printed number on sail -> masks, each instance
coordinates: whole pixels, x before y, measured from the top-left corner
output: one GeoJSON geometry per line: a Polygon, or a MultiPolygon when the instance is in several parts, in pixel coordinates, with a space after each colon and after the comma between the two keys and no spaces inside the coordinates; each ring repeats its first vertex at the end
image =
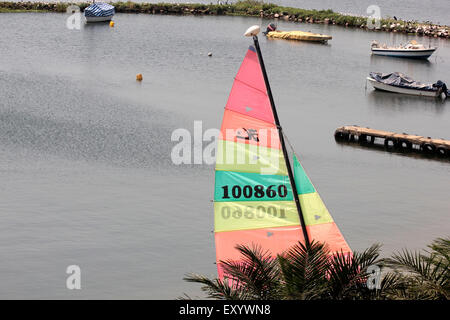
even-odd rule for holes
{"type": "Polygon", "coordinates": [[[230,199],[230,194],[234,198],[241,198],[242,196],[245,198],[250,198],[253,196],[257,198],[263,198],[265,195],[269,198],[273,198],[277,196],[277,195],[282,198],[286,197],[288,192],[286,185],[278,185],[280,186],[272,185],[268,186],[265,191],[263,185],[257,185],[253,187],[249,185],[246,185],[242,187],[238,185],[231,186],[231,194],[229,191],[229,186],[222,186],[223,192],[223,199],[230,199]]]}
{"type": "Polygon", "coordinates": [[[250,206],[246,207],[244,211],[237,207],[223,206],[221,212],[221,214],[224,219],[234,218],[239,219],[243,217],[249,219],[263,219],[269,216],[277,217],[282,219],[286,219],[286,212],[284,208],[278,208],[274,206],[258,206],[254,207],[250,206]]]}

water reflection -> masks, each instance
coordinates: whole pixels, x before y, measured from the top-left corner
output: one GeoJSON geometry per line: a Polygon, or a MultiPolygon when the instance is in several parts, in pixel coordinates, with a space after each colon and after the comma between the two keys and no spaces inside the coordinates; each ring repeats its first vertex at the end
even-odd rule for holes
{"type": "Polygon", "coordinates": [[[445,109],[446,101],[439,98],[423,97],[410,96],[408,95],[375,90],[372,88],[370,84],[367,84],[367,100],[370,107],[380,110],[385,110],[399,112],[399,113],[406,112],[413,110],[418,111],[420,110],[427,111],[431,110],[438,114],[442,113],[445,109]]]}
{"type": "Polygon", "coordinates": [[[371,54],[370,57],[370,65],[376,67],[384,66],[387,64],[394,64],[399,67],[401,68],[406,67],[412,68],[415,66],[419,65],[424,66],[428,66],[428,67],[432,66],[432,62],[428,59],[412,59],[397,57],[380,56],[371,54]]]}
{"type": "Polygon", "coordinates": [[[388,155],[390,154],[424,160],[439,161],[443,163],[450,163],[450,157],[443,157],[436,154],[429,154],[421,152],[417,149],[413,149],[409,150],[396,148],[387,148],[382,144],[377,144],[377,143],[370,145],[360,143],[356,142],[344,141],[336,140],[336,144],[345,148],[352,148],[359,149],[367,151],[379,153],[379,154],[383,153],[388,155]]]}

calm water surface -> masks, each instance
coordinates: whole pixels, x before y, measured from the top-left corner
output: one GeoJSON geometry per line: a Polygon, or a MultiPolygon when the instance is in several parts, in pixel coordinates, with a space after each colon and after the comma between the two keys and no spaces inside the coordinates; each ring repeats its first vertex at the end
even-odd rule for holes
{"type": "MultiPolygon", "coordinates": [[[[187,271],[215,275],[215,252],[213,234],[213,165],[174,166],[170,159],[172,131],[178,127],[193,131],[194,120],[202,120],[203,130],[220,127],[223,110],[235,75],[250,42],[241,35],[249,25],[270,22],[252,18],[230,17],[184,17],[116,14],[114,29],[104,25],[86,26],[77,32],[65,28],[66,15],[51,13],[0,14],[0,298],[176,298],[185,292],[193,296],[200,295],[198,287],[181,281],[187,271]],[[65,288],[65,268],[73,263],[82,268],[82,290],[70,291],[65,288]],[[143,73],[144,81],[137,84],[134,76],[143,73]]],[[[375,242],[384,243],[384,254],[406,247],[413,249],[420,248],[436,237],[449,235],[449,212],[450,162],[401,155],[337,144],[332,136],[336,127],[351,124],[428,136],[450,138],[450,102],[412,98],[365,90],[365,78],[369,71],[401,71],[423,82],[450,81],[450,42],[438,39],[417,39],[440,47],[428,62],[370,57],[369,41],[400,43],[415,38],[397,34],[375,33],[332,26],[279,23],[282,29],[300,29],[331,34],[334,38],[328,45],[260,39],[282,126],[353,250],[363,249],[375,242]]]]}

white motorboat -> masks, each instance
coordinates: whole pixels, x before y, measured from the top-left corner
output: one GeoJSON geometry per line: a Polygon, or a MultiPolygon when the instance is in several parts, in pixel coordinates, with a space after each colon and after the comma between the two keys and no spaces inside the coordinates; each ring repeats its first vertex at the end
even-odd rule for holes
{"type": "Polygon", "coordinates": [[[397,47],[389,47],[385,44],[381,45],[376,41],[373,41],[371,45],[371,50],[373,55],[384,56],[399,57],[406,58],[423,59],[427,59],[433,54],[437,47],[428,47],[428,48],[421,44],[418,44],[414,39],[405,45],[401,45],[397,47]]]}
{"type": "Polygon", "coordinates": [[[447,90],[446,84],[439,80],[433,84],[424,84],[416,81],[401,73],[396,72],[387,74],[371,72],[367,79],[375,89],[385,91],[396,93],[420,96],[433,97],[439,97],[446,99],[450,94],[449,90],[447,90]]]}

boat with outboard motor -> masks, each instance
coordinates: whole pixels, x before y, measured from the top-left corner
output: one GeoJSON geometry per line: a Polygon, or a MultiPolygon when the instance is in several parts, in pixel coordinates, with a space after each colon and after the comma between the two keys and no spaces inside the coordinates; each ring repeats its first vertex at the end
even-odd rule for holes
{"type": "Polygon", "coordinates": [[[397,72],[385,74],[383,73],[371,72],[367,78],[367,79],[375,89],[385,91],[396,93],[420,96],[433,97],[440,97],[445,100],[450,94],[450,92],[447,88],[446,84],[440,80],[433,84],[424,84],[414,80],[411,78],[401,73],[397,72]]]}

